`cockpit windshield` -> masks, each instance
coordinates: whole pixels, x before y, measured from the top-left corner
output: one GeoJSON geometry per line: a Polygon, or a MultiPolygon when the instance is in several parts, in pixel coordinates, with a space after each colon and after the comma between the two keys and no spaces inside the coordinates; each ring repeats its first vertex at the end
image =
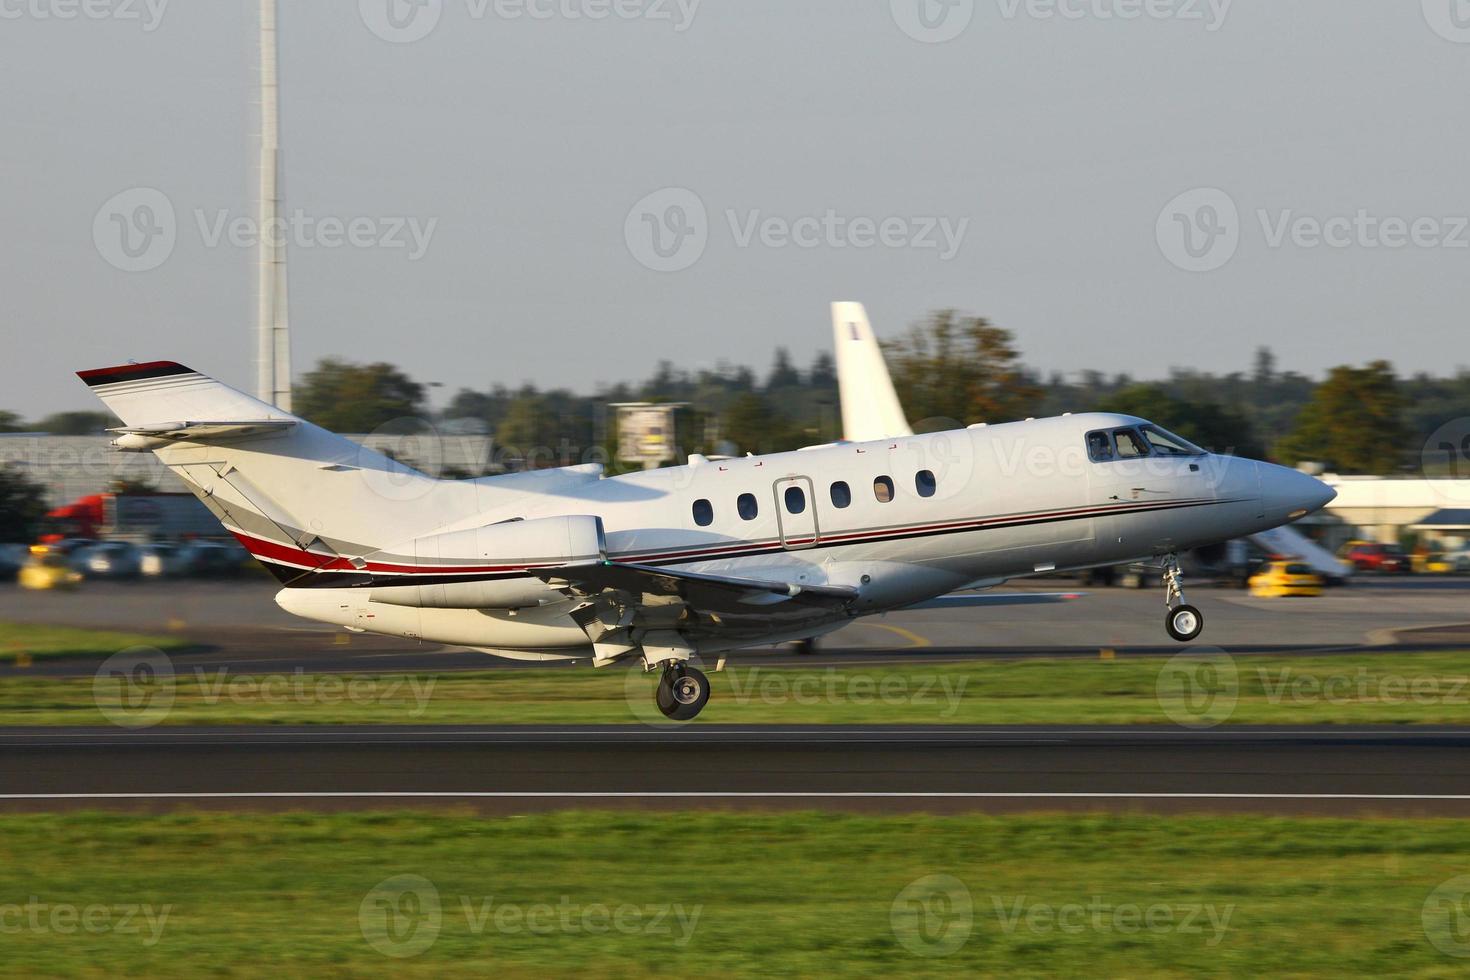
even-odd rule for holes
{"type": "Polygon", "coordinates": [[[1163,429],[1157,425],[1149,424],[1141,427],[1142,432],[1152,448],[1154,454],[1161,456],[1205,456],[1205,451],[1186,440],[1163,429]]]}

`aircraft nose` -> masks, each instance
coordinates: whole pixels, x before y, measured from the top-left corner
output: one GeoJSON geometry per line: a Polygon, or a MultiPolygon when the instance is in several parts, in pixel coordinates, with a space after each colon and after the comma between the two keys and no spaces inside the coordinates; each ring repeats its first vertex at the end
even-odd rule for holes
{"type": "Polygon", "coordinates": [[[1289,468],[1270,464],[1262,464],[1260,474],[1263,506],[1268,516],[1282,520],[1294,520],[1320,509],[1337,497],[1336,491],[1314,477],[1289,468]]]}

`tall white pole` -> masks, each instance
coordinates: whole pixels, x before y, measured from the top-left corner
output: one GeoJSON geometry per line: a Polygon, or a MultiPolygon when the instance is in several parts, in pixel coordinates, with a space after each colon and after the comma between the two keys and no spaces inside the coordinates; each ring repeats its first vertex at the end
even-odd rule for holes
{"type": "Polygon", "coordinates": [[[291,375],[287,293],[286,252],[285,231],[280,221],[283,171],[280,146],[277,14],[276,0],[260,0],[261,151],[259,171],[258,227],[260,235],[258,281],[258,398],[287,411],[291,411],[291,375]]]}

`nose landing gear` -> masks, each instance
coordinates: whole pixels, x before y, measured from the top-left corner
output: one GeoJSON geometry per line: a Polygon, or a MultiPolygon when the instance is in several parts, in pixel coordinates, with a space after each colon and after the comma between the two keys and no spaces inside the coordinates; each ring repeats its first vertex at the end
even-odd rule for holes
{"type": "Polygon", "coordinates": [[[1166,589],[1166,605],[1168,609],[1164,626],[1170,637],[1179,642],[1190,642],[1197,638],[1203,630],[1204,618],[1201,612],[1195,607],[1186,603],[1182,587],[1182,576],[1177,555],[1170,554],[1163,559],[1163,576],[1166,589]]]}
{"type": "Polygon", "coordinates": [[[663,716],[676,721],[687,721],[696,717],[707,703],[710,696],[710,684],[704,673],[682,661],[667,662],[660,679],[656,694],[656,703],[663,716]]]}

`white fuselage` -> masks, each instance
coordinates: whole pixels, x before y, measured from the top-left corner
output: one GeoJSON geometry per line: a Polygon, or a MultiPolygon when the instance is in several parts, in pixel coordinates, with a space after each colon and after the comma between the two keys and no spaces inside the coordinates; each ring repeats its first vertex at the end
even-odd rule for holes
{"type": "MultiPolygon", "coordinates": [[[[488,506],[449,507],[459,515],[445,514],[445,497],[472,505],[476,481],[436,487],[434,526],[404,529],[403,541],[510,521],[593,514],[604,528],[608,560],[797,585],[837,585],[858,591],[849,614],[762,636],[743,635],[700,648],[721,649],[816,635],[840,626],[852,616],[888,611],[951,592],[1042,572],[1113,564],[1196,547],[1278,526],[1325,502],[1317,481],[1280,467],[1216,454],[1094,461],[1089,455],[1086,433],[1139,423],[1129,416],[1090,414],[995,425],[860,444],[848,443],[768,456],[713,460],[610,478],[544,475],[520,494],[497,491],[488,506]]],[[[473,606],[442,598],[453,593],[417,584],[410,566],[396,588],[284,588],[277,601],[293,613],[354,628],[527,656],[587,646],[587,636],[567,615],[575,604],[551,583],[515,573],[479,585],[473,606]]]]}

